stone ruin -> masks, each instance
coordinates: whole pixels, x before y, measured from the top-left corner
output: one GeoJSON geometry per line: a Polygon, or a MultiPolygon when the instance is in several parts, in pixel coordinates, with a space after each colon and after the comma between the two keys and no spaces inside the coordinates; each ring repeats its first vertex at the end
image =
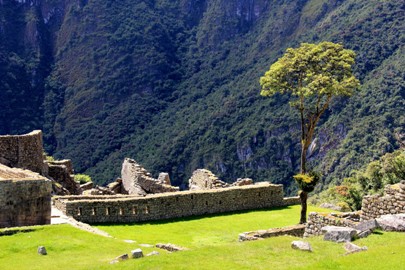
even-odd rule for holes
{"type": "Polygon", "coordinates": [[[80,186],[74,181],[73,168],[70,160],[54,161],[45,161],[42,136],[42,131],[36,130],[30,133],[22,135],[4,135],[0,136],[0,163],[11,168],[19,168],[32,171],[52,180],[52,192],[55,194],[60,195],[81,194],[80,186]]]}
{"type": "Polygon", "coordinates": [[[13,168],[0,164],[0,228],[20,226],[41,225],[50,223],[51,215],[51,192],[52,186],[51,181],[37,173],[27,170],[13,168]]]}
{"type": "Polygon", "coordinates": [[[179,191],[179,188],[171,185],[169,176],[165,173],[161,173],[158,179],[153,178],[151,174],[147,171],[133,159],[126,158],[123,163],[122,168],[121,174],[122,178],[122,187],[125,193],[133,195],[146,196],[144,195],[149,194],[179,191]]]}
{"type": "Polygon", "coordinates": [[[212,189],[225,188],[235,186],[253,185],[253,180],[249,178],[239,178],[235,183],[229,184],[221,180],[214,174],[210,171],[206,169],[198,169],[194,171],[189,181],[189,190],[208,190],[212,189]]]}

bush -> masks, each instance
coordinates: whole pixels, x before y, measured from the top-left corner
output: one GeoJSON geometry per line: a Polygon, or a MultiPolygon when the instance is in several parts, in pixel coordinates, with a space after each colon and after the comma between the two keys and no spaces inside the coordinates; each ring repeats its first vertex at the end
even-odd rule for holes
{"type": "Polygon", "coordinates": [[[87,183],[92,182],[92,180],[90,176],[85,174],[76,174],[74,178],[75,181],[81,184],[83,184],[87,183]]]}

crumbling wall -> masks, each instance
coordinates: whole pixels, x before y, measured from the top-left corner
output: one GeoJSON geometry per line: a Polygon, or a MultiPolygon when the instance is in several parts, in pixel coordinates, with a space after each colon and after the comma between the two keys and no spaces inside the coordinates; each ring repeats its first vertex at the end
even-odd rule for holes
{"type": "Polygon", "coordinates": [[[150,193],[155,193],[174,192],[179,190],[179,188],[170,185],[170,179],[168,185],[168,179],[161,177],[162,180],[154,179],[149,172],[148,172],[140,165],[136,161],[132,159],[126,158],[123,163],[121,172],[123,189],[129,194],[139,195],[143,196],[150,193]]]}
{"type": "Polygon", "coordinates": [[[364,196],[362,203],[362,211],[361,220],[368,220],[380,217],[380,216],[388,214],[396,214],[405,213],[405,181],[401,181],[401,183],[394,185],[385,187],[384,193],[382,196],[378,195],[364,196]]]}
{"type": "Polygon", "coordinates": [[[40,130],[36,130],[28,134],[22,135],[6,135],[0,136],[0,163],[10,167],[14,167],[27,169],[35,172],[43,174],[44,172],[43,150],[42,137],[42,133],[40,130]]]}
{"type": "Polygon", "coordinates": [[[334,214],[336,215],[330,214],[312,212],[308,214],[308,218],[305,229],[304,237],[322,235],[322,227],[329,226],[351,227],[355,227],[358,222],[354,221],[350,219],[350,215],[355,215],[359,218],[358,214],[349,213],[341,214],[342,215],[334,214]]]}
{"type": "Polygon", "coordinates": [[[127,196],[123,195],[113,196],[67,196],[56,198],[55,205],[66,214],[80,221],[88,223],[103,223],[107,222],[116,223],[121,223],[136,222],[167,219],[200,215],[229,212],[243,210],[249,210],[284,206],[290,203],[297,202],[297,200],[283,200],[283,186],[264,182],[258,184],[239,187],[235,187],[212,190],[207,190],[176,192],[148,195],[144,197],[127,196]]]}
{"type": "Polygon", "coordinates": [[[3,165],[0,165],[0,228],[6,227],[25,226],[50,224],[51,214],[51,181],[37,174],[24,170],[13,168],[9,168],[3,165]]]}

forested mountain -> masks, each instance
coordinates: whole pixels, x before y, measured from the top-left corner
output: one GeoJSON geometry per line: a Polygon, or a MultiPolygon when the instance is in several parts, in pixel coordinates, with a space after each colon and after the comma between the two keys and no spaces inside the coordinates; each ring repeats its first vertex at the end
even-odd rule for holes
{"type": "Polygon", "coordinates": [[[310,155],[311,166],[324,174],[320,188],[330,183],[340,183],[350,172],[397,148],[405,135],[405,48],[405,2],[393,0],[169,0],[0,0],[0,134],[28,132],[33,129],[44,129],[47,152],[55,157],[72,158],[77,172],[89,173],[100,185],[118,177],[123,157],[132,157],[154,173],[168,171],[175,185],[184,184],[195,168],[209,168],[224,181],[233,181],[239,177],[250,177],[257,181],[269,180],[288,185],[287,190],[292,193],[291,177],[299,168],[299,118],[284,96],[260,97],[259,78],[288,47],[296,47],[302,42],[314,43],[326,40],[340,43],[357,53],[355,71],[363,86],[354,97],[336,100],[320,122],[310,155]]]}

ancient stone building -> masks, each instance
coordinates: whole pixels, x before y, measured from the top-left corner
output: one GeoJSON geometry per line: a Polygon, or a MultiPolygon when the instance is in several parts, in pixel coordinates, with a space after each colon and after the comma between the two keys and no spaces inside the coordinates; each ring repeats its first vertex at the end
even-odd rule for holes
{"type": "Polygon", "coordinates": [[[42,174],[44,174],[44,165],[43,150],[42,133],[40,130],[36,130],[28,134],[22,135],[6,135],[0,136],[0,163],[10,167],[24,168],[25,169],[42,174]]]}
{"type": "Polygon", "coordinates": [[[23,226],[49,224],[51,217],[51,181],[40,175],[31,171],[14,168],[10,168],[4,165],[0,164],[0,228],[6,227],[23,226]]]}

